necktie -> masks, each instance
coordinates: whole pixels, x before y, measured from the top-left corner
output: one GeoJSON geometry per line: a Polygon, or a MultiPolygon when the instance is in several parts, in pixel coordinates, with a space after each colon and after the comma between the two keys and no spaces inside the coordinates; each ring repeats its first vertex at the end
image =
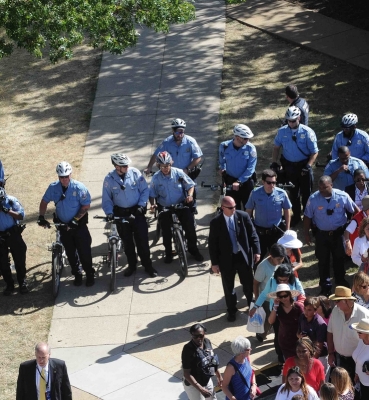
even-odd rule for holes
{"type": "Polygon", "coordinates": [[[44,367],[41,372],[40,382],[39,387],[39,400],[46,400],[46,395],[45,397],[46,389],[46,375],[44,367]]]}
{"type": "Polygon", "coordinates": [[[233,249],[233,253],[238,253],[238,245],[236,233],[234,225],[233,220],[232,218],[229,218],[228,227],[233,249]]]}

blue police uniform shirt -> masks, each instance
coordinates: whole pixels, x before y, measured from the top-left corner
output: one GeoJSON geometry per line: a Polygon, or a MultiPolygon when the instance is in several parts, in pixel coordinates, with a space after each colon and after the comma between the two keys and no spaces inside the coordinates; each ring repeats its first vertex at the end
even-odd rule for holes
{"type": "Polygon", "coordinates": [[[297,162],[305,160],[313,154],[318,153],[317,140],[315,133],[311,128],[300,123],[295,134],[290,127],[286,125],[278,129],[278,131],[274,141],[274,144],[279,147],[282,146],[283,148],[283,155],[288,161],[293,162],[297,162]],[[296,142],[292,139],[296,134],[296,142]],[[303,152],[298,149],[300,148],[303,152]]]}
{"type": "Polygon", "coordinates": [[[149,196],[156,199],[157,203],[165,207],[177,204],[183,202],[185,199],[184,189],[186,191],[195,186],[195,183],[180,169],[172,167],[170,173],[166,176],[160,170],[153,175],[150,186],[149,196]]]}
{"type": "Polygon", "coordinates": [[[254,219],[255,225],[265,228],[271,228],[275,225],[279,225],[282,219],[282,210],[289,209],[293,206],[292,205],[286,192],[279,188],[274,188],[272,193],[269,196],[265,191],[264,187],[258,187],[252,191],[245,208],[254,210],[254,219]]]}
{"type": "Polygon", "coordinates": [[[304,215],[313,220],[318,229],[325,231],[330,231],[335,230],[343,226],[347,221],[346,212],[354,213],[355,209],[355,204],[347,194],[347,193],[337,189],[332,189],[332,196],[329,203],[326,198],[321,195],[319,191],[314,192],[309,198],[306,206],[304,215]],[[327,210],[333,210],[332,216],[327,214],[327,210]]]}
{"type": "Polygon", "coordinates": [[[107,214],[112,214],[114,205],[124,208],[129,208],[137,205],[140,206],[145,207],[149,196],[149,189],[146,181],[139,170],[133,167],[129,167],[123,181],[115,169],[106,176],[104,180],[102,194],[102,207],[106,215],[107,214]],[[124,184],[125,189],[122,188],[124,184]]]}
{"type": "MultiPolygon", "coordinates": [[[[24,220],[25,214],[24,209],[20,202],[14,196],[10,196],[6,195],[5,199],[1,202],[1,205],[12,210],[13,211],[21,214],[24,220]]],[[[7,213],[0,211],[0,231],[5,231],[9,229],[15,225],[19,224],[19,220],[16,220],[7,213]]]]}
{"type": "Polygon", "coordinates": [[[5,179],[4,169],[1,160],[0,162],[0,182],[4,183],[5,179]]]}
{"type": "Polygon", "coordinates": [[[351,139],[344,136],[343,131],[339,132],[335,137],[332,148],[332,160],[338,158],[338,148],[342,146],[349,146],[351,156],[358,158],[366,162],[369,162],[369,135],[364,131],[359,129],[355,129],[355,132],[351,139]],[[351,145],[348,145],[349,140],[351,140],[351,145]]]}
{"type": "Polygon", "coordinates": [[[227,174],[233,177],[238,179],[241,183],[246,182],[252,175],[255,171],[257,160],[257,154],[255,146],[249,142],[243,146],[238,149],[233,145],[233,139],[221,143],[219,147],[219,165],[222,170],[226,170],[227,174]]]}
{"type": "Polygon", "coordinates": [[[173,160],[173,166],[180,169],[184,169],[189,166],[193,159],[196,159],[202,156],[203,154],[195,139],[185,134],[179,146],[174,139],[173,134],[172,136],[167,137],[155,151],[154,153],[156,156],[163,151],[167,151],[171,156],[173,160]]]}
{"type": "MultiPolygon", "coordinates": [[[[350,157],[348,162],[348,166],[350,173],[344,171],[339,173],[335,180],[333,182],[333,187],[340,190],[344,191],[346,187],[354,183],[353,175],[355,170],[359,168],[363,169],[365,174],[366,178],[369,178],[369,171],[364,162],[354,157],[350,157]]],[[[339,159],[335,159],[330,161],[327,165],[324,171],[324,175],[330,175],[340,168],[342,164],[339,159]]]]}
{"type": "Polygon", "coordinates": [[[91,201],[90,194],[84,184],[71,178],[68,187],[64,194],[66,198],[62,199],[63,191],[60,181],[56,181],[50,184],[45,193],[43,199],[47,204],[52,200],[55,204],[57,217],[64,223],[70,222],[77,214],[82,206],[90,205],[91,201]]]}
{"type": "Polygon", "coordinates": [[[300,123],[307,126],[308,125],[309,115],[309,106],[305,99],[299,97],[293,101],[290,105],[290,107],[293,106],[295,106],[299,108],[301,112],[300,119],[300,123]]]}

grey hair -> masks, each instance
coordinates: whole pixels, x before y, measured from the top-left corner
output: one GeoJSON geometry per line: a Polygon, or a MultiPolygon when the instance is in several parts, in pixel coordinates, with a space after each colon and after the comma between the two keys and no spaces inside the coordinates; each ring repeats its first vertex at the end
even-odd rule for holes
{"type": "Polygon", "coordinates": [[[47,349],[48,354],[50,354],[51,350],[50,345],[49,347],[48,343],[44,342],[40,342],[36,344],[35,348],[35,352],[39,352],[43,347],[46,347],[47,349]]]}
{"type": "Polygon", "coordinates": [[[231,349],[234,355],[238,355],[245,351],[246,350],[251,348],[251,344],[249,340],[246,338],[242,336],[238,336],[232,341],[231,345],[231,349]]]}

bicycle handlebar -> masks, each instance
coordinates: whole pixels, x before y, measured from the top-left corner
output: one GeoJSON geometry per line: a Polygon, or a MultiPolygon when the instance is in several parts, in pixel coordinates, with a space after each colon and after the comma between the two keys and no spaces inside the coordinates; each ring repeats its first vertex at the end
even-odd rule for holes
{"type": "Polygon", "coordinates": [[[224,186],[222,184],[205,184],[205,181],[202,181],[201,183],[201,187],[208,188],[209,188],[213,191],[220,190],[224,188],[224,187],[228,190],[230,190],[232,189],[232,185],[228,185],[224,186]]]}
{"type": "MultiPolygon", "coordinates": [[[[282,189],[289,188],[293,188],[296,186],[291,182],[286,183],[288,184],[277,183],[277,187],[282,189]]],[[[264,185],[261,184],[256,184],[255,187],[260,187],[264,185]]]]}
{"type": "Polygon", "coordinates": [[[163,207],[161,211],[160,210],[160,214],[162,212],[166,212],[174,210],[178,210],[186,208],[190,208],[189,207],[184,205],[181,203],[173,205],[170,206],[164,207],[163,207]]]}
{"type": "Polygon", "coordinates": [[[97,219],[102,219],[106,222],[115,223],[113,222],[129,223],[129,221],[124,217],[120,217],[114,216],[114,219],[112,220],[108,220],[106,216],[101,216],[97,215],[92,218],[97,219]]]}

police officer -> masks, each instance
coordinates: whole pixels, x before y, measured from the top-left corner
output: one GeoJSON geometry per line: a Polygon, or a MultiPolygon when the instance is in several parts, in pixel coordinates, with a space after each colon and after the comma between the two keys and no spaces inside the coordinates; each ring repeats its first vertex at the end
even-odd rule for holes
{"type": "Polygon", "coordinates": [[[309,113],[309,106],[305,99],[301,98],[299,95],[298,91],[297,86],[293,84],[290,84],[286,86],[285,91],[287,100],[289,103],[289,107],[295,106],[295,107],[299,108],[300,112],[301,112],[300,119],[300,123],[307,126],[308,125],[309,113]]]}
{"type": "Polygon", "coordinates": [[[345,286],[350,287],[348,283],[345,279],[345,269],[344,265],[345,255],[342,238],[345,228],[347,220],[346,212],[353,213],[359,211],[358,207],[346,193],[337,189],[333,189],[332,178],[324,174],[319,180],[318,185],[318,190],[309,197],[308,202],[306,206],[304,220],[304,230],[305,240],[308,245],[312,245],[309,232],[313,222],[316,226],[315,247],[315,254],[318,260],[318,264],[320,279],[321,294],[327,296],[331,294],[330,263],[330,255],[332,255],[335,282],[336,286],[345,286]]]}
{"type": "Polygon", "coordinates": [[[276,187],[277,179],[277,173],[271,169],[267,169],[262,172],[262,182],[263,186],[257,188],[252,191],[246,205],[246,211],[253,219],[255,228],[260,240],[260,250],[261,248],[260,259],[262,260],[270,249],[272,245],[276,243],[279,238],[283,236],[283,231],[290,229],[290,215],[291,203],[286,192],[282,189],[276,187]],[[284,221],[282,221],[282,212],[284,216],[284,221]]]}
{"type": "Polygon", "coordinates": [[[92,241],[90,233],[87,226],[88,220],[88,215],[87,211],[90,207],[91,199],[90,194],[84,184],[78,181],[71,179],[72,167],[68,162],[62,161],[56,167],[56,171],[59,179],[49,185],[40,203],[39,212],[38,225],[45,228],[50,227],[49,222],[44,218],[49,201],[54,201],[56,209],[54,216],[54,221],[63,223],[68,225],[65,229],[61,229],[61,240],[64,246],[72,272],[75,278],[74,285],[78,286],[82,285],[82,274],[78,267],[78,256],[86,275],[86,286],[94,286],[94,269],[92,265],[91,245],[92,241]],[[79,253],[77,258],[76,249],[79,253]]]}
{"type": "Polygon", "coordinates": [[[332,148],[331,155],[333,160],[339,157],[338,151],[339,147],[343,146],[347,146],[350,150],[351,156],[355,157],[363,161],[367,164],[369,163],[369,138],[368,134],[364,131],[356,128],[358,122],[358,118],[356,114],[351,114],[351,113],[343,116],[341,123],[342,131],[338,133],[335,137],[332,148]]]}
{"type": "Polygon", "coordinates": [[[366,178],[369,179],[369,171],[364,162],[356,158],[351,156],[349,148],[346,146],[342,146],[338,148],[338,158],[334,160],[329,161],[324,171],[324,175],[329,175],[333,182],[333,187],[340,190],[344,191],[347,186],[354,184],[354,171],[359,168],[363,170],[366,178]]]}
{"type": "Polygon", "coordinates": [[[109,220],[113,220],[114,216],[121,217],[125,217],[129,223],[118,223],[117,228],[124,245],[124,249],[128,263],[128,268],[124,271],[124,276],[129,276],[136,271],[137,257],[135,247],[135,242],[137,247],[137,252],[140,258],[142,264],[150,277],[157,277],[157,272],[152,266],[148,241],[148,226],[145,216],[147,208],[147,202],[149,195],[149,190],[146,181],[138,169],[129,166],[131,160],[127,155],[120,153],[111,154],[111,160],[115,169],[106,176],[103,184],[102,199],[102,207],[109,220]]]}
{"type": "Polygon", "coordinates": [[[236,203],[237,209],[241,211],[241,201],[244,208],[251,192],[253,190],[256,178],[255,171],[257,160],[257,154],[255,146],[249,142],[254,135],[249,127],[243,124],[237,124],[233,130],[234,138],[230,140],[221,143],[219,147],[219,161],[220,171],[223,177],[224,182],[227,186],[232,185],[232,190],[227,190],[227,196],[233,197],[236,203]]]}
{"type": "Polygon", "coordinates": [[[151,158],[147,167],[144,171],[146,174],[151,173],[151,169],[154,164],[159,153],[165,151],[169,153],[173,161],[173,166],[182,170],[193,179],[196,179],[200,171],[195,168],[201,161],[203,153],[194,138],[185,134],[186,122],[179,118],[177,118],[171,121],[172,134],[165,139],[157,148],[151,158]],[[194,169],[196,170],[189,172],[194,169]]]}
{"type": "MultiPolygon", "coordinates": [[[[151,181],[149,196],[152,212],[155,208],[155,200],[159,213],[162,208],[181,203],[186,203],[189,207],[193,201],[193,194],[195,183],[180,169],[172,167],[172,159],[169,153],[165,151],[158,154],[157,161],[159,171],[154,174],[151,181]]],[[[197,237],[194,222],[194,217],[189,208],[185,208],[175,211],[184,229],[188,245],[188,251],[196,260],[200,262],[204,259],[197,247],[197,237]]],[[[163,213],[161,217],[161,223],[163,238],[163,242],[165,249],[165,263],[171,263],[173,258],[172,250],[171,217],[170,213],[163,213]]]]}
{"type": "Polygon", "coordinates": [[[6,284],[7,285],[3,293],[6,297],[10,295],[14,292],[14,282],[9,263],[9,250],[11,254],[15,265],[20,294],[24,294],[29,292],[26,281],[26,255],[27,247],[21,235],[24,227],[19,224],[19,221],[23,220],[25,215],[23,207],[15,197],[7,195],[4,188],[0,188],[0,265],[1,273],[6,284]]]}
{"type": "Polygon", "coordinates": [[[271,168],[278,171],[280,166],[277,162],[281,146],[284,149],[280,159],[286,181],[292,182],[295,187],[290,189],[290,197],[292,204],[293,217],[291,221],[291,227],[301,221],[301,209],[300,196],[301,194],[303,210],[305,208],[307,200],[310,195],[312,190],[313,180],[312,165],[315,161],[318,154],[317,139],[313,130],[299,122],[301,113],[299,108],[293,106],[288,108],[285,117],[289,123],[279,129],[275,138],[273,151],[271,168]]]}

